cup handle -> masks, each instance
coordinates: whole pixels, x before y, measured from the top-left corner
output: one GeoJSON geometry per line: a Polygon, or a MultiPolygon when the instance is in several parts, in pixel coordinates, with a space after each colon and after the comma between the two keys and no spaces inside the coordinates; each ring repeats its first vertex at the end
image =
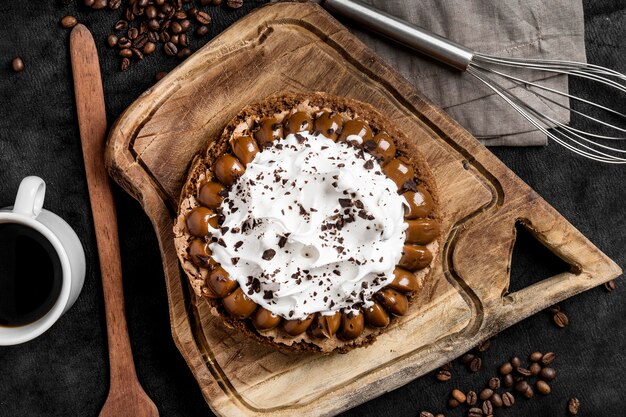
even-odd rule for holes
{"type": "Polygon", "coordinates": [[[18,214],[34,219],[41,213],[45,196],[46,184],[42,178],[35,176],[28,176],[21,181],[12,212],[18,214]]]}

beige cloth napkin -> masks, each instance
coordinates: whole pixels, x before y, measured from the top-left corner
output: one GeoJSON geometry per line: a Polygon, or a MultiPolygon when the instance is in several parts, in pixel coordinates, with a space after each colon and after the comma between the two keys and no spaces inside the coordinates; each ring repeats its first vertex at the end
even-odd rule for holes
{"type": "MultiPolygon", "coordinates": [[[[506,57],[573,60],[585,61],[583,8],[580,0],[363,0],[379,9],[448,38],[479,52],[506,57]]],[[[435,103],[446,110],[450,115],[488,146],[535,146],[548,144],[546,136],[537,130],[499,97],[469,74],[461,73],[390,41],[352,25],[354,33],[394,67],[435,103]]],[[[555,76],[551,74],[520,72],[512,68],[513,73],[528,77],[552,88],[568,92],[568,81],[566,76],[555,76]]],[[[541,102],[531,94],[525,93],[542,112],[548,112],[559,121],[565,123],[569,122],[569,112],[552,104],[541,102]]],[[[568,99],[558,99],[566,105],[568,99]]]]}

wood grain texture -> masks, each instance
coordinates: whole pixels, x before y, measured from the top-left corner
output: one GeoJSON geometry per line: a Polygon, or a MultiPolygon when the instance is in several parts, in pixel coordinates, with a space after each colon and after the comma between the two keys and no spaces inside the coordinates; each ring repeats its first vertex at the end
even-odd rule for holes
{"type": "Polygon", "coordinates": [[[224,416],[293,416],[333,415],[395,388],[453,359],[497,332],[556,302],[614,278],[621,270],[465,130],[438,109],[317,5],[285,3],[263,7],[248,15],[196,53],[146,93],[124,112],[112,130],[106,154],[111,175],[143,205],[155,228],[163,258],[173,336],[214,413],[224,416]],[[173,243],[172,224],[178,199],[190,162],[242,107],[277,93],[323,91],[364,101],[379,109],[409,137],[419,138],[418,145],[432,169],[445,215],[444,225],[445,242],[424,290],[407,315],[370,346],[342,355],[325,356],[278,352],[241,337],[212,317],[205,302],[195,299],[179,266],[173,243]],[[510,262],[517,222],[521,222],[549,249],[573,265],[572,272],[563,273],[508,295],[510,262]]]}
{"type": "Polygon", "coordinates": [[[105,168],[104,157],[107,130],[104,98],[97,52],[93,38],[88,29],[79,23],[71,32],[70,49],[77,111],[83,156],[96,237],[104,297],[107,329],[110,372],[110,382],[109,395],[99,416],[116,416],[129,415],[141,417],[154,417],[159,416],[156,407],[144,392],[137,378],[128,333],[125,315],[120,252],[115,207],[110,185],[110,179],[105,168]]]}

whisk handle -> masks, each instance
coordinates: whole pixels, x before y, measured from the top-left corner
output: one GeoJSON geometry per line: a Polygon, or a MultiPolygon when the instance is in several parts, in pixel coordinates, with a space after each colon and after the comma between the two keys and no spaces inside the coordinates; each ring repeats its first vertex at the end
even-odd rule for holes
{"type": "Polygon", "coordinates": [[[410,24],[398,18],[356,0],[325,0],[320,3],[327,10],[337,15],[345,17],[363,26],[384,36],[460,70],[465,71],[469,65],[475,52],[461,45],[419,27],[410,24]]]}

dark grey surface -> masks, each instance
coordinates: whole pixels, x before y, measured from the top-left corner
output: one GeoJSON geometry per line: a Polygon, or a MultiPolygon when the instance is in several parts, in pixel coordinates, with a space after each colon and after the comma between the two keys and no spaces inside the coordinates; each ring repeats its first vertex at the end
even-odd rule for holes
{"type": "MultiPolygon", "coordinates": [[[[75,306],[48,332],[41,337],[21,346],[0,348],[0,416],[96,416],[106,396],[108,375],[105,327],[99,273],[75,113],[68,49],[68,33],[56,24],[64,14],[73,13],[93,31],[99,46],[109,123],[151,84],[155,71],[173,68],[177,62],[158,54],[124,73],[117,72],[117,61],[104,46],[104,38],[117,17],[115,12],[91,12],[81,6],[62,7],[52,0],[0,2],[0,206],[11,205],[21,177],[39,174],[48,184],[46,207],[62,216],[75,228],[85,247],[88,265],[85,287],[75,306]],[[9,71],[10,59],[17,54],[23,58],[27,69],[18,75],[9,71]]],[[[463,389],[480,388],[495,371],[495,365],[514,353],[524,357],[533,350],[556,351],[558,376],[551,397],[519,401],[513,409],[498,411],[497,416],[565,416],[566,400],[573,394],[582,400],[581,416],[623,416],[626,393],[622,380],[626,370],[624,319],[626,315],[626,292],[618,280],[618,290],[608,295],[601,289],[592,290],[562,303],[572,322],[567,329],[557,330],[546,313],[538,314],[500,334],[484,357],[484,370],[473,375],[456,365],[453,383],[438,383],[431,374],[347,412],[344,416],[417,416],[421,410],[444,411],[447,416],[461,416],[460,410],[449,411],[444,408],[448,393],[454,384],[463,389]]],[[[115,194],[119,219],[127,314],[139,378],[163,416],[212,416],[171,337],[164,280],[155,234],[137,202],[116,187],[115,194]]],[[[626,266],[626,208],[626,168],[599,165],[573,156],[555,144],[541,149],[494,149],[494,153],[619,265],[626,266]]],[[[588,60],[626,73],[626,4],[621,0],[585,0],[588,60]]],[[[516,289],[528,284],[529,277],[548,272],[558,264],[550,261],[544,266],[535,261],[541,252],[526,252],[514,261],[513,282],[516,289]]],[[[222,8],[210,8],[212,37],[261,1],[247,3],[245,7],[235,12],[222,8]]],[[[624,97],[608,96],[606,92],[573,83],[574,92],[624,105],[624,97]]]]}

